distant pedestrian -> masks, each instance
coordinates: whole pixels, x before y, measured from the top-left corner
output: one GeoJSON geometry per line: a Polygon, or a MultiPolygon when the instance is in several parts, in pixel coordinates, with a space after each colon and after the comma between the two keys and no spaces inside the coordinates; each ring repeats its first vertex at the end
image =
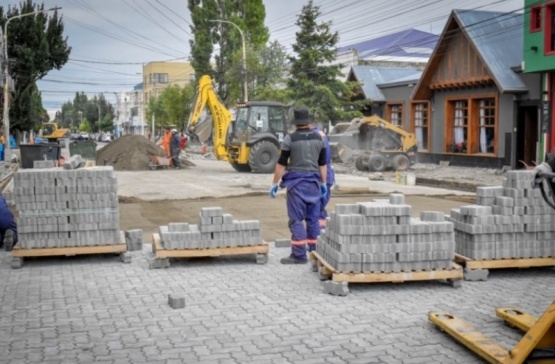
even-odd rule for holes
{"type": "Polygon", "coordinates": [[[171,132],[170,149],[172,162],[175,169],[180,169],[181,165],[180,167],[179,155],[181,151],[180,145],[181,143],[181,138],[178,133],[176,129],[172,129],[171,132]]]}
{"type": "Polygon", "coordinates": [[[2,131],[0,131],[0,160],[3,161],[4,159],[4,153],[6,142],[4,135],[2,131]]]}
{"type": "Polygon", "coordinates": [[[147,136],[150,141],[152,137],[152,131],[149,131],[147,136]]]}
{"type": "Polygon", "coordinates": [[[281,153],[274,171],[273,183],[270,190],[270,197],[274,199],[278,189],[278,183],[281,179],[279,186],[287,189],[287,209],[291,234],[291,253],[288,257],[280,259],[282,264],[299,264],[307,262],[307,244],[310,250],[315,250],[317,239],[320,233],[319,220],[321,197],[327,194],[326,180],[327,176],[326,157],[326,149],[320,133],[312,130],[310,116],[307,109],[295,109],[292,124],[296,126],[295,132],[285,136],[281,146],[281,153]]]}
{"type": "Polygon", "coordinates": [[[6,251],[11,251],[13,247],[18,241],[17,229],[17,225],[15,221],[14,216],[4,198],[0,194],[0,247],[3,246],[6,251]]]}
{"type": "Polygon", "coordinates": [[[187,138],[182,131],[181,135],[180,146],[181,150],[184,150],[186,147],[187,142],[187,138]]]}

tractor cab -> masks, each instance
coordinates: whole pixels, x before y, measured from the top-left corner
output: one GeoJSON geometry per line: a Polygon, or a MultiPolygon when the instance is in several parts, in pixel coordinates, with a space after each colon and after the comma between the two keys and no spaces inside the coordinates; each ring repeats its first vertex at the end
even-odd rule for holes
{"type": "Polygon", "coordinates": [[[264,101],[252,101],[245,104],[240,104],[236,105],[236,116],[232,127],[234,132],[229,133],[232,142],[245,142],[248,144],[252,138],[259,139],[255,137],[258,133],[272,134],[280,143],[287,132],[287,125],[285,109],[284,105],[278,102],[264,101]]]}

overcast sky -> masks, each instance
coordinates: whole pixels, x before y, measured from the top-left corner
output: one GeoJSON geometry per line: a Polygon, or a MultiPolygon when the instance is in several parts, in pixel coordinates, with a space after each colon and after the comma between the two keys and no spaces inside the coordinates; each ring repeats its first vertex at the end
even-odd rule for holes
{"type": "MultiPolygon", "coordinates": [[[[73,99],[76,92],[85,91],[90,97],[102,92],[107,99],[115,103],[116,99],[113,92],[132,90],[133,86],[141,82],[142,64],[154,61],[177,59],[185,60],[189,55],[190,19],[186,0],[43,0],[45,8],[59,7],[65,27],[65,34],[72,49],[70,60],[61,71],[52,71],[39,84],[45,108],[51,111],[59,109],[62,103],[73,99]]],[[[398,0],[394,1],[378,0],[314,0],[314,4],[320,7],[322,14],[320,21],[332,21],[332,30],[339,32],[340,40],[337,46],[344,46],[398,31],[413,28],[437,34],[441,33],[446,20],[452,9],[476,9],[494,11],[521,11],[525,0],[398,0]]],[[[266,24],[269,28],[271,40],[277,40],[291,52],[291,44],[295,42],[296,20],[307,0],[263,0],[266,7],[266,24]]],[[[18,6],[22,0],[2,0],[2,7],[18,6]]]]}

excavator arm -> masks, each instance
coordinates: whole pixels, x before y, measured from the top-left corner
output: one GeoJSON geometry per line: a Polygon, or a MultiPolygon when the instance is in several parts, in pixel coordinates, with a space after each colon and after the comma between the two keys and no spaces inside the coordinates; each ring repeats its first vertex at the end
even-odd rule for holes
{"type": "Polygon", "coordinates": [[[226,142],[228,130],[232,120],[231,113],[223,104],[214,90],[211,78],[205,74],[199,80],[193,105],[193,109],[188,124],[187,133],[195,133],[195,130],[199,123],[201,114],[205,107],[208,106],[213,122],[213,134],[214,152],[217,159],[229,161],[229,156],[226,147],[226,142]]]}

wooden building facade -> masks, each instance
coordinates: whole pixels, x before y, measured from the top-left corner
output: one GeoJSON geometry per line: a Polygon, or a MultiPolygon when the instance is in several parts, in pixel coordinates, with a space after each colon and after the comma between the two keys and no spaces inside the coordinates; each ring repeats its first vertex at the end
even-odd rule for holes
{"type": "Polygon", "coordinates": [[[430,163],[449,160],[453,165],[476,166],[498,168],[504,166],[515,168],[523,167],[522,161],[529,164],[537,159],[539,127],[538,123],[539,87],[539,76],[521,74],[520,69],[522,58],[522,14],[503,13],[468,10],[454,10],[449,18],[437,45],[423,74],[415,88],[410,101],[409,116],[409,129],[416,134],[419,145],[418,161],[430,163]]]}

